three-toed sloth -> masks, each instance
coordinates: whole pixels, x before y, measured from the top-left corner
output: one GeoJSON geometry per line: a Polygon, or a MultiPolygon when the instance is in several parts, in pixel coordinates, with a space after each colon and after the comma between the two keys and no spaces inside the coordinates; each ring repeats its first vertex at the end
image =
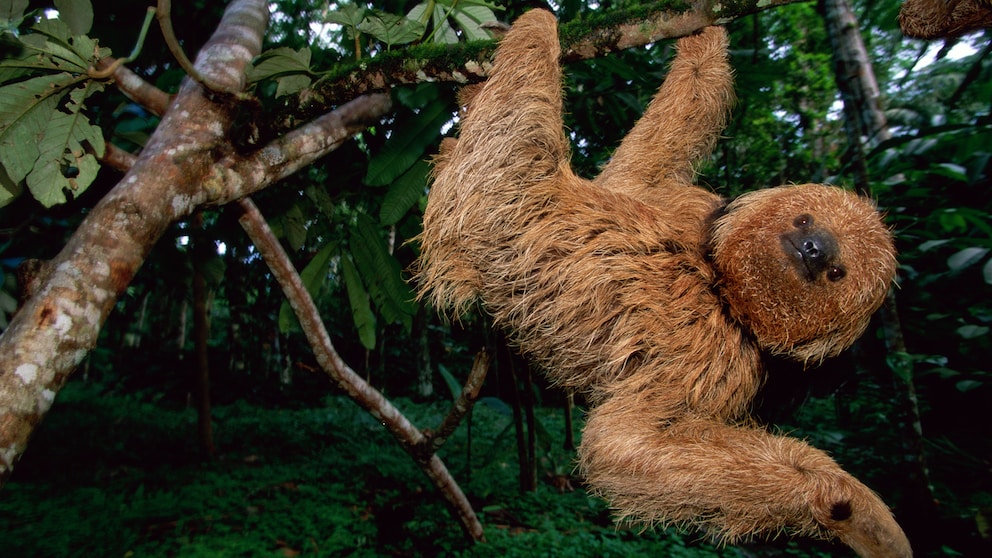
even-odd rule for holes
{"type": "Polygon", "coordinates": [[[642,117],[595,180],[583,180],[571,171],[569,143],[563,131],[561,77],[556,20],[547,11],[532,10],[519,19],[499,45],[490,79],[469,101],[456,143],[449,143],[439,156],[425,214],[417,274],[422,298],[458,314],[478,301],[557,385],[584,393],[592,405],[579,448],[580,467],[589,485],[628,520],[696,527],[724,542],[781,532],[841,539],[864,556],[910,556],[908,541],[881,499],[822,452],[795,438],[773,435],[747,421],[747,410],[763,379],[762,350],[813,364],[846,348],[863,332],[893,280],[896,265],[891,237],[872,203],[840,188],[811,184],[762,189],[729,201],[693,184],[696,163],[708,155],[725,124],[734,95],[725,31],[715,26],[680,40],[669,75],[642,117]]]}

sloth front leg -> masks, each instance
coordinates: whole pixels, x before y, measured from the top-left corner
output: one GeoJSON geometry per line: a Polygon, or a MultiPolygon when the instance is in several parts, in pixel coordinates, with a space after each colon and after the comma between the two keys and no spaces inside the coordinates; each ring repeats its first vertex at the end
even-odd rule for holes
{"type": "Polygon", "coordinates": [[[882,500],[822,452],[797,439],[772,435],[756,428],[734,427],[715,419],[691,417],[678,418],[666,423],[648,415],[651,405],[641,393],[635,396],[615,396],[591,411],[580,447],[580,467],[593,491],[607,499],[623,518],[635,521],[697,527],[718,541],[730,543],[755,536],[771,536],[783,530],[796,534],[824,538],[837,537],[863,557],[908,557],[913,554],[906,538],[882,500]]]}

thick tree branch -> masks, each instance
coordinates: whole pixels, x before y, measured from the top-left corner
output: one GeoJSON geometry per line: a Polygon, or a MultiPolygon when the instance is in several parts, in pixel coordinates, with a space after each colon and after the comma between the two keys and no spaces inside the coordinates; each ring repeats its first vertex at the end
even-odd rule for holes
{"type": "Polygon", "coordinates": [[[125,173],[131,169],[137,160],[135,155],[109,142],[105,143],[105,151],[103,157],[98,158],[102,164],[119,171],[125,173]]]}
{"type": "MultiPolygon", "coordinates": [[[[313,350],[318,363],[340,388],[388,429],[406,451],[411,455],[441,492],[459,518],[466,532],[475,540],[484,540],[482,528],[467,499],[438,456],[432,451],[425,453],[418,449],[429,445],[429,439],[377,390],[370,385],[348,366],[335,350],[314,303],[287,255],[257,208],[249,198],[238,201],[244,214],[238,220],[267,264],[286,295],[313,350]]],[[[473,391],[467,383],[466,391],[473,391]]]]}
{"type": "Polygon", "coordinates": [[[224,204],[258,191],[310,164],[338,147],[357,133],[377,121],[392,109],[390,95],[381,93],[361,96],[275,140],[261,149],[246,155],[233,153],[218,162],[207,186],[213,198],[209,202],[213,204],[224,204]]]}
{"type": "MultiPolygon", "coordinates": [[[[50,274],[38,292],[26,302],[0,338],[0,483],[5,482],[22,452],[35,425],[43,418],[66,379],[96,342],[102,324],[155,242],[173,221],[190,214],[195,207],[214,198],[206,185],[218,151],[230,150],[225,133],[231,126],[231,108],[208,99],[198,85],[186,80],[173,105],[124,179],[95,206],[59,255],[49,264],[50,274]]],[[[235,0],[229,4],[215,34],[201,50],[196,65],[201,73],[231,89],[243,88],[246,67],[260,50],[268,20],[267,3],[261,0],[235,0]]]]}
{"type": "MultiPolygon", "coordinates": [[[[617,51],[646,45],[664,39],[688,35],[708,25],[718,25],[774,7],[808,0],[744,0],[736,2],[725,2],[717,0],[696,0],[692,2],[660,2],[634,10],[612,10],[607,14],[564,24],[561,29],[563,59],[567,62],[601,57],[617,51]]],[[[301,93],[297,99],[283,110],[285,121],[301,121],[326,111],[328,107],[361,94],[388,89],[393,86],[426,82],[444,82],[464,84],[482,81],[488,76],[491,57],[495,48],[495,41],[453,45],[439,56],[436,47],[414,47],[366,61],[341,74],[330,76],[301,93]]]]}

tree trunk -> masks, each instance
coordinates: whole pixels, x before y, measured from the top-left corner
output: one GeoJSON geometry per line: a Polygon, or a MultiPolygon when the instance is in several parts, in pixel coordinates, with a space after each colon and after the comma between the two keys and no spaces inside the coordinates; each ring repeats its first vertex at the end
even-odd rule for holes
{"type": "Polygon", "coordinates": [[[212,459],[215,453],[212,428],[208,342],[209,338],[209,326],[207,297],[207,287],[203,269],[204,264],[209,255],[208,243],[203,237],[203,219],[202,212],[197,212],[192,219],[193,228],[192,255],[193,326],[195,362],[194,392],[198,419],[197,424],[198,441],[202,453],[208,459],[212,459]]]}
{"type": "MultiPolygon", "coordinates": [[[[820,6],[834,53],[836,80],[844,102],[845,125],[849,138],[852,164],[857,189],[870,197],[870,180],[865,156],[866,150],[892,137],[885,115],[880,106],[879,88],[854,14],[847,0],[821,0],[820,6]]],[[[906,528],[918,550],[928,549],[935,545],[933,523],[937,510],[926,462],[923,433],[913,376],[912,362],[908,355],[899,321],[894,290],[890,289],[881,313],[886,343],[898,397],[909,427],[900,430],[910,469],[904,473],[908,481],[903,504],[899,511],[900,521],[906,528]]]]}
{"type": "Polygon", "coordinates": [[[426,318],[426,311],[422,306],[418,309],[414,319],[414,329],[419,332],[418,338],[419,344],[419,361],[417,369],[417,391],[420,396],[426,398],[430,397],[434,394],[433,383],[433,368],[430,351],[430,340],[428,322],[426,318]]]}

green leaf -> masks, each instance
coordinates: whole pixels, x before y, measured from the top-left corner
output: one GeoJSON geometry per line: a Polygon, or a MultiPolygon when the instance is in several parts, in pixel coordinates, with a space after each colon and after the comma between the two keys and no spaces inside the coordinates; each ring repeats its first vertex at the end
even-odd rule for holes
{"type": "Polygon", "coordinates": [[[351,254],[373,301],[386,323],[401,323],[408,332],[412,326],[412,318],[415,311],[414,294],[403,278],[400,264],[389,252],[379,230],[369,217],[360,213],[356,224],[351,230],[351,254]]]}
{"type": "Polygon", "coordinates": [[[494,14],[488,7],[481,5],[470,5],[458,4],[458,8],[454,11],[452,15],[464,35],[465,40],[470,41],[491,39],[491,34],[480,26],[484,23],[491,22],[497,20],[494,14]]]}
{"type": "Polygon", "coordinates": [[[12,201],[21,195],[23,189],[20,184],[10,179],[3,167],[0,167],[0,207],[6,206],[12,201]]]}
{"type": "Polygon", "coordinates": [[[375,322],[375,317],[371,310],[369,303],[369,296],[363,285],[358,273],[350,258],[344,257],[342,261],[342,270],[352,312],[353,321],[357,329],[362,346],[369,350],[373,349],[376,343],[375,322]]]}
{"type": "Polygon", "coordinates": [[[90,0],[54,0],[55,7],[59,12],[59,19],[65,22],[70,29],[73,35],[85,35],[90,31],[93,21],[93,9],[90,0]]]}
{"type": "Polygon", "coordinates": [[[419,161],[390,186],[384,198],[379,216],[381,224],[388,226],[397,223],[419,200],[425,193],[430,167],[426,161],[419,161]]]}
{"type": "Polygon", "coordinates": [[[408,44],[420,38],[425,30],[425,26],[421,22],[408,19],[404,16],[382,12],[378,10],[372,10],[369,14],[357,27],[361,32],[371,35],[388,46],[408,44]]]}
{"type": "Polygon", "coordinates": [[[310,86],[312,79],[304,75],[292,75],[276,78],[277,83],[276,98],[297,93],[310,86]]]}
{"type": "Polygon", "coordinates": [[[72,76],[63,73],[30,79],[0,88],[0,161],[12,181],[20,183],[32,169],[39,155],[39,143],[52,116],[56,114],[62,85],[72,76]]]}
{"type": "Polygon", "coordinates": [[[453,44],[459,42],[459,38],[457,33],[448,20],[448,11],[439,4],[436,4],[433,11],[432,18],[432,22],[434,26],[433,37],[433,42],[441,44],[453,44]]]}
{"type": "Polygon", "coordinates": [[[40,153],[32,171],[26,176],[26,183],[33,196],[47,208],[67,201],[66,193],[71,193],[74,197],[80,195],[94,180],[100,167],[95,157],[86,151],[82,144],[83,141],[89,142],[101,155],[104,148],[103,139],[99,128],[90,124],[84,115],[56,113],[49,122],[46,132],[38,146],[40,153]]]}
{"type": "Polygon", "coordinates": [[[948,257],[947,264],[951,271],[958,272],[978,262],[988,254],[990,249],[981,247],[968,247],[957,252],[948,257]]]}
{"type": "Polygon", "coordinates": [[[282,217],[284,233],[287,240],[290,246],[294,251],[298,251],[304,246],[307,235],[307,222],[300,205],[297,203],[290,207],[282,217]]]}
{"type": "MultiPolygon", "coordinates": [[[[318,298],[327,276],[330,259],[337,249],[337,243],[330,243],[321,249],[300,273],[300,279],[313,300],[318,298]]],[[[288,300],[284,300],[280,308],[278,320],[279,328],[282,333],[286,333],[298,327],[298,320],[288,300]]]]}
{"type": "Polygon", "coordinates": [[[33,50],[50,60],[52,68],[71,72],[77,74],[81,74],[86,72],[94,55],[95,44],[93,40],[82,36],[73,38],[67,24],[60,20],[54,19],[42,19],[31,28],[38,35],[25,37],[21,40],[28,48],[33,50]]]}
{"type": "Polygon", "coordinates": [[[310,76],[311,52],[309,48],[304,47],[297,50],[286,47],[282,47],[262,53],[253,63],[247,73],[248,81],[252,83],[289,74],[303,74],[310,76]]]}
{"type": "Polygon", "coordinates": [[[441,129],[453,117],[448,104],[443,98],[438,98],[426,106],[413,117],[411,121],[400,127],[396,127],[394,135],[388,139],[380,152],[370,160],[367,173],[363,180],[367,186],[381,186],[389,184],[409,169],[415,163],[422,158],[426,147],[436,142],[441,129]]]}
{"type": "Polygon", "coordinates": [[[461,395],[462,389],[461,383],[457,381],[444,364],[438,364],[438,370],[449,389],[453,401],[457,401],[458,397],[461,395]]]}
{"type": "Polygon", "coordinates": [[[967,169],[960,165],[949,163],[942,163],[934,166],[929,170],[934,174],[962,182],[968,182],[968,178],[967,169]]]}
{"type": "Polygon", "coordinates": [[[914,364],[912,355],[905,352],[890,352],[886,357],[886,362],[888,366],[892,371],[896,377],[908,383],[912,381],[914,364]]]}
{"type": "Polygon", "coordinates": [[[356,28],[364,20],[367,9],[356,4],[346,4],[333,11],[327,13],[325,20],[329,23],[335,23],[347,27],[356,28]]]}
{"type": "Polygon", "coordinates": [[[96,82],[88,82],[87,87],[71,90],[66,108],[71,112],[53,111],[37,146],[38,155],[30,171],[25,178],[29,189],[34,197],[47,207],[67,202],[67,193],[77,196],[84,192],[96,177],[100,166],[95,156],[102,156],[105,149],[103,134],[100,128],[90,123],[89,119],[82,113],[83,99],[93,92],[102,89],[102,85],[96,82]]]}
{"type": "Polygon", "coordinates": [[[10,28],[15,29],[19,26],[24,16],[24,11],[28,5],[28,0],[0,0],[0,22],[5,22],[10,28]]]}
{"type": "Polygon", "coordinates": [[[396,98],[403,106],[414,110],[421,109],[426,106],[431,102],[439,98],[440,91],[437,84],[429,83],[422,83],[414,86],[400,87],[395,88],[394,91],[396,98]]]}
{"type": "Polygon", "coordinates": [[[944,245],[952,241],[949,239],[940,239],[936,240],[929,240],[922,243],[918,246],[918,250],[922,252],[926,252],[944,245]]]}
{"type": "Polygon", "coordinates": [[[983,275],[984,281],[988,284],[992,284],[992,258],[983,266],[983,275]]]}
{"type": "Polygon", "coordinates": [[[981,382],[976,380],[969,379],[965,379],[960,381],[955,384],[956,389],[961,392],[967,392],[985,385],[981,382]]]}
{"type": "Polygon", "coordinates": [[[965,339],[969,340],[984,336],[989,332],[989,327],[969,324],[961,326],[956,329],[956,333],[965,339]]]}

